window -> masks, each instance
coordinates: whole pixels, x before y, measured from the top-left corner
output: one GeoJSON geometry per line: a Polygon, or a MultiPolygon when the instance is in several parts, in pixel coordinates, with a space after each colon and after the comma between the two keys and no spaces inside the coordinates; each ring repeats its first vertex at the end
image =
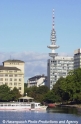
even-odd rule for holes
{"type": "Polygon", "coordinates": [[[17,70],[13,71],[16,72],[17,72],[17,70]]]}
{"type": "Polygon", "coordinates": [[[6,85],[8,85],[8,82],[5,82],[6,85]]]}
{"type": "Polygon", "coordinates": [[[19,90],[21,90],[21,87],[19,87],[19,90]]]}
{"type": "Polygon", "coordinates": [[[14,81],[14,85],[17,85],[16,81],[15,83],[14,81]]]}
{"type": "Polygon", "coordinates": [[[17,65],[20,63],[13,63],[17,65]]]}
{"type": "Polygon", "coordinates": [[[17,77],[17,74],[13,75],[16,77],[17,77]]]}
{"type": "Polygon", "coordinates": [[[10,70],[9,72],[14,72],[10,70]]]}
{"type": "Polygon", "coordinates": [[[3,78],[0,78],[0,81],[3,81],[3,78]]]}
{"type": "Polygon", "coordinates": [[[9,85],[12,85],[12,83],[9,83],[9,85]]]}
{"type": "Polygon", "coordinates": [[[55,79],[56,81],[56,78],[55,79]]]}
{"type": "Polygon", "coordinates": [[[12,81],[12,78],[10,78],[10,81],[12,81]]]}
{"type": "Polygon", "coordinates": [[[14,80],[15,81],[17,81],[16,77],[14,80]]]}
{"type": "Polygon", "coordinates": [[[21,78],[18,80],[21,81],[21,78]]]}
{"type": "Polygon", "coordinates": [[[1,74],[0,73],[0,77],[3,77],[5,75],[1,74]]]}
{"type": "Polygon", "coordinates": [[[8,81],[8,78],[5,78],[5,81],[8,81]]]}
{"type": "Polygon", "coordinates": [[[9,74],[5,74],[6,78],[8,75],[9,74]]]}
{"type": "Polygon", "coordinates": [[[9,77],[13,77],[13,75],[9,75],[9,77]]]}
{"type": "Polygon", "coordinates": [[[21,83],[18,83],[18,85],[21,85],[21,83]]]}
{"type": "Polygon", "coordinates": [[[17,75],[20,77],[22,77],[22,75],[17,75]]]}

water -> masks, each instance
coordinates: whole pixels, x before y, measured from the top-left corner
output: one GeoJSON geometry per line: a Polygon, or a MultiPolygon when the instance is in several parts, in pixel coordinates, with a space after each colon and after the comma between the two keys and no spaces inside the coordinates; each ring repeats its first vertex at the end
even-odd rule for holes
{"type": "Polygon", "coordinates": [[[32,111],[0,111],[0,124],[81,124],[81,111],[77,111],[77,109],[73,108],[65,108],[67,107],[60,108],[57,107],[53,109],[50,108],[50,110],[48,107],[47,111],[40,112],[32,111]]]}

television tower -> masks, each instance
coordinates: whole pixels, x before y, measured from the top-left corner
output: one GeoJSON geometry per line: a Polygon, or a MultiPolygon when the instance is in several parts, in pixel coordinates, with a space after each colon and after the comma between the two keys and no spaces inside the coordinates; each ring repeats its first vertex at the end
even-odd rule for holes
{"type": "Polygon", "coordinates": [[[52,25],[51,36],[50,41],[51,39],[51,44],[52,45],[46,46],[52,50],[51,54],[50,52],[49,55],[49,56],[53,58],[54,59],[56,55],[57,57],[58,53],[55,53],[55,49],[59,48],[60,47],[56,45],[56,32],[54,28],[54,17],[55,19],[54,14],[54,8],[53,10],[52,21],[52,25]]]}

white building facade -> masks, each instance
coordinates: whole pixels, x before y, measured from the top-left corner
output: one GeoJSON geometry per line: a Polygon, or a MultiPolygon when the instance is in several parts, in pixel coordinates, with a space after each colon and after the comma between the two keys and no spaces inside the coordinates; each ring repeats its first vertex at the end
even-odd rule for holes
{"type": "Polygon", "coordinates": [[[23,96],[24,92],[24,61],[18,60],[6,60],[8,61],[4,61],[2,66],[0,66],[0,85],[7,84],[8,86],[8,88],[9,86],[12,91],[15,86],[23,96]]]}
{"type": "Polygon", "coordinates": [[[68,57],[56,56],[55,59],[49,59],[47,63],[47,76],[48,74],[47,79],[48,79],[47,81],[47,85],[51,90],[53,87],[53,86],[60,77],[64,77],[65,78],[70,70],[73,70],[73,57],[68,57]]]}
{"type": "Polygon", "coordinates": [[[38,75],[33,77],[32,77],[28,79],[27,83],[28,85],[26,86],[30,87],[34,86],[38,87],[44,85],[45,85],[46,81],[47,81],[47,77],[43,75],[38,75]]]}

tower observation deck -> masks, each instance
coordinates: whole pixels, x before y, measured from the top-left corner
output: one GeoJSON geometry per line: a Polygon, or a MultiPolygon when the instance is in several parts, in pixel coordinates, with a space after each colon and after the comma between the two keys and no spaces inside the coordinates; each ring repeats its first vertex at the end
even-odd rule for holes
{"type": "Polygon", "coordinates": [[[54,26],[54,9],[53,12],[53,18],[52,16],[53,22],[52,23],[51,38],[50,37],[51,44],[48,46],[47,46],[50,50],[51,48],[51,53],[49,53],[49,56],[52,58],[48,59],[47,64],[47,83],[46,84],[47,86],[50,90],[54,88],[53,87],[57,81],[60,77],[64,77],[65,78],[70,70],[72,70],[74,65],[73,62],[73,57],[69,57],[69,56],[66,57],[62,56],[58,56],[58,53],[55,52],[56,49],[60,47],[57,45],[56,44],[56,32],[54,26]]]}
{"type": "Polygon", "coordinates": [[[58,53],[55,53],[55,49],[59,48],[60,47],[56,45],[56,32],[54,28],[54,17],[55,19],[54,14],[54,8],[53,10],[53,14],[52,21],[53,19],[52,25],[51,36],[50,41],[51,39],[51,44],[52,45],[46,46],[52,50],[52,52],[48,54],[50,55],[48,56],[55,58],[56,55],[57,57],[58,53]]]}

